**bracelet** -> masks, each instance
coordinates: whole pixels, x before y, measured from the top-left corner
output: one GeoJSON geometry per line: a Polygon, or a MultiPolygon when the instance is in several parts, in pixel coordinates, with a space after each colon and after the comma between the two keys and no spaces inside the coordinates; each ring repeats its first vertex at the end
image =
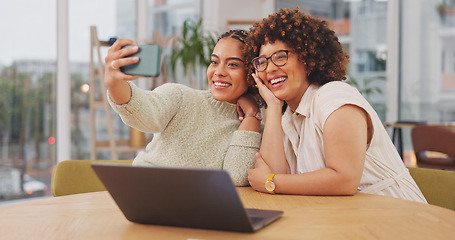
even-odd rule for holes
{"type": "Polygon", "coordinates": [[[253,113],[249,113],[244,116],[244,118],[251,117],[255,117],[257,120],[262,121],[262,115],[260,111],[259,112],[253,113]]]}

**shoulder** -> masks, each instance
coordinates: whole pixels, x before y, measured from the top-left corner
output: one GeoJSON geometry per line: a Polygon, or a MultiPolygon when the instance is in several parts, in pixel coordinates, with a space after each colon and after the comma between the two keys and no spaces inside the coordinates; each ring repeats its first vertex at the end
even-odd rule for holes
{"type": "Polygon", "coordinates": [[[152,103],[153,106],[160,106],[165,107],[162,105],[173,105],[178,106],[185,101],[185,93],[191,91],[197,91],[184,85],[175,83],[166,83],[161,85],[157,87],[152,90],[148,90],[140,88],[131,82],[130,84],[132,91],[131,99],[129,103],[130,106],[134,106],[144,108],[152,103]]]}
{"type": "Polygon", "coordinates": [[[155,93],[169,96],[170,97],[175,100],[179,98],[182,100],[195,101],[198,99],[206,98],[207,94],[210,95],[210,92],[201,90],[194,89],[185,85],[176,83],[165,83],[155,88],[152,92],[155,93]]]}
{"type": "Polygon", "coordinates": [[[194,89],[192,89],[187,86],[181,84],[175,83],[165,83],[155,88],[153,91],[164,92],[179,92],[194,91],[194,89]]]}
{"type": "Polygon", "coordinates": [[[335,105],[346,103],[355,103],[363,105],[365,103],[365,99],[361,93],[354,87],[344,82],[339,81],[330,82],[325,84],[318,89],[315,95],[315,105],[319,105],[316,107],[322,107],[322,105],[331,104],[337,104],[335,105]]]}
{"type": "Polygon", "coordinates": [[[318,89],[318,95],[327,95],[334,94],[343,95],[347,95],[356,94],[354,95],[360,94],[358,90],[354,87],[347,83],[342,81],[334,81],[327,83],[322,86],[318,89]]]}
{"type": "Polygon", "coordinates": [[[353,105],[365,110],[365,111],[370,112],[371,108],[370,105],[364,97],[360,93],[356,88],[344,82],[338,81],[333,81],[325,84],[318,89],[315,95],[313,108],[315,116],[318,120],[324,123],[331,114],[336,110],[345,105],[353,105]]]}
{"type": "Polygon", "coordinates": [[[201,90],[195,89],[185,85],[176,83],[166,83],[154,89],[153,92],[163,95],[165,95],[168,100],[178,103],[184,108],[187,108],[195,110],[197,108],[209,110],[207,108],[211,106],[222,107],[223,103],[215,100],[209,90],[201,90]]]}
{"type": "Polygon", "coordinates": [[[155,88],[158,89],[164,89],[161,91],[178,91],[184,94],[199,95],[211,95],[209,90],[201,90],[195,89],[185,85],[177,83],[165,83],[155,88]]]}

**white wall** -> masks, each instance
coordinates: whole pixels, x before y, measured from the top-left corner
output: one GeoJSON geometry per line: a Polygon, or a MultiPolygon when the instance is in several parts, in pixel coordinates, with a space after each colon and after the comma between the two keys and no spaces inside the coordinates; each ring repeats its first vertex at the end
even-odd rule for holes
{"type": "Polygon", "coordinates": [[[202,17],[204,20],[204,29],[210,31],[215,31],[219,33],[223,33],[226,29],[226,21],[231,20],[261,20],[266,17],[270,14],[274,12],[275,0],[228,0],[230,1],[222,0],[203,0],[203,6],[202,17]]]}

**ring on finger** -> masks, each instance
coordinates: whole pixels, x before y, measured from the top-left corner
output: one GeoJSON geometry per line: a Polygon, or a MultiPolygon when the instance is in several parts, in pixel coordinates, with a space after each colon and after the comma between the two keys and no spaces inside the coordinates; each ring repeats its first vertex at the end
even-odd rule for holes
{"type": "Polygon", "coordinates": [[[111,63],[111,65],[112,69],[117,70],[118,68],[114,66],[114,63],[117,61],[113,60],[111,63]]]}

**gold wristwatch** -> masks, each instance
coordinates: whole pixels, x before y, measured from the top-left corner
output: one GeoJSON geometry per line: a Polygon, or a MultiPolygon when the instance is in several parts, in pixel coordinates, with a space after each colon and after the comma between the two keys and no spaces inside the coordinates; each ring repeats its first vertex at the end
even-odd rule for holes
{"type": "Polygon", "coordinates": [[[276,174],[271,174],[268,178],[265,183],[265,187],[267,191],[271,194],[275,194],[275,184],[273,180],[273,179],[275,175],[276,174]]]}

